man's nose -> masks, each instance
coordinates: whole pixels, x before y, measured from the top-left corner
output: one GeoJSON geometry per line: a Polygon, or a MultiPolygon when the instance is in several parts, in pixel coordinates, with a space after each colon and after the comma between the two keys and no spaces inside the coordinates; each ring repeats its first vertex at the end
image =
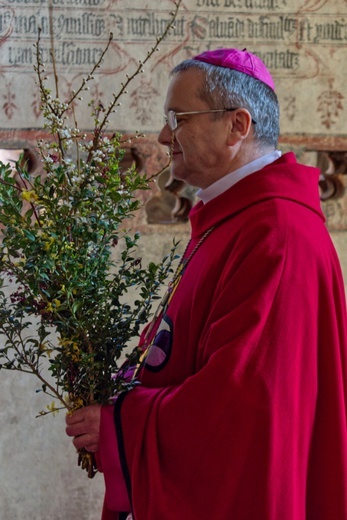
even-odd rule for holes
{"type": "Polygon", "coordinates": [[[173,138],[173,133],[170,128],[168,124],[166,122],[163,127],[158,136],[158,140],[160,144],[168,146],[170,146],[172,142],[173,138]]]}

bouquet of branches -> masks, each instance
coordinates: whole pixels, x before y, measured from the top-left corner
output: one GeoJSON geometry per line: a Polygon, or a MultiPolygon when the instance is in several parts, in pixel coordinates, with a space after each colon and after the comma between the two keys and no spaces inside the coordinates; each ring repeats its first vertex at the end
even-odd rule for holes
{"type": "MultiPolygon", "coordinates": [[[[175,246],[159,264],[151,263],[144,267],[136,254],[139,235],[123,228],[141,203],[138,197],[138,191],[147,189],[149,181],[132,166],[124,172],[121,165],[123,150],[122,136],[118,134],[106,135],[109,119],[129,83],[141,70],[172,26],[179,4],[168,27],[133,74],[128,76],[106,109],[97,100],[89,103],[94,123],[93,134],[88,136],[77,128],[74,106],[101,63],[112,37],[98,63],[67,101],[62,101],[47,88],[46,73],[41,58],[39,37],[36,46],[36,72],[46,130],[50,138],[38,141],[38,150],[43,166],[41,174],[31,176],[21,158],[16,164],[16,180],[9,164],[0,163],[0,313],[0,368],[33,374],[40,382],[40,390],[54,399],[39,415],[45,415],[63,409],[71,411],[92,403],[106,403],[114,394],[135,384],[124,377],[126,365],[136,363],[139,353],[137,347],[126,354],[127,363],[118,361],[132,338],[138,337],[142,326],[149,319],[153,302],[157,299],[163,282],[172,270],[170,265],[175,257],[175,246]],[[129,289],[137,294],[133,302],[129,303],[129,289]]],[[[79,462],[91,478],[96,470],[91,454],[80,453],[79,462]]]]}

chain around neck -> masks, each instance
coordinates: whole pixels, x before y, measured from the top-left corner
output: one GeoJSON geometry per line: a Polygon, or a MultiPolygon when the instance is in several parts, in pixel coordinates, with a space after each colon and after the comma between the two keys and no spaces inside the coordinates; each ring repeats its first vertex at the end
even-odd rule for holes
{"type": "Polygon", "coordinates": [[[183,264],[184,267],[186,267],[201,245],[209,235],[214,229],[214,226],[213,226],[207,230],[196,245],[187,258],[185,258],[185,255],[188,249],[191,242],[191,240],[189,240],[189,241],[182,256],[182,258],[180,264],[183,264]]]}

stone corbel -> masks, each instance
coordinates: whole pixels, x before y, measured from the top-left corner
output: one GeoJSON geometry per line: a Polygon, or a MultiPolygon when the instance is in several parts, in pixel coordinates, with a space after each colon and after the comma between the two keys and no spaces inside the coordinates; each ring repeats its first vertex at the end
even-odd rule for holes
{"type": "Polygon", "coordinates": [[[322,201],[326,201],[330,199],[337,199],[343,197],[345,190],[345,183],[342,176],[347,174],[347,152],[343,151],[319,151],[317,159],[317,165],[321,172],[319,183],[320,191],[320,197],[322,201]]]}
{"type": "Polygon", "coordinates": [[[167,169],[158,177],[157,184],[160,192],[152,196],[146,205],[147,222],[154,224],[170,224],[182,222],[186,222],[188,219],[188,215],[192,206],[192,200],[181,193],[186,185],[183,182],[173,179],[170,175],[169,169],[167,169]]]}

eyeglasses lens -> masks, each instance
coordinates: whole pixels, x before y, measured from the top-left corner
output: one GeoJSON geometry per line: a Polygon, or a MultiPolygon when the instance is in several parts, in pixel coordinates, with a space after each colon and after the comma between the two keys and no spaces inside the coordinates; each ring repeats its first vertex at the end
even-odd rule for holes
{"type": "Polygon", "coordinates": [[[174,111],[170,110],[167,116],[164,116],[164,125],[167,124],[172,131],[176,129],[177,127],[177,123],[176,114],[174,111]]]}
{"type": "Polygon", "coordinates": [[[168,112],[168,122],[171,129],[171,130],[175,130],[177,128],[177,124],[176,113],[172,110],[168,112]]]}

